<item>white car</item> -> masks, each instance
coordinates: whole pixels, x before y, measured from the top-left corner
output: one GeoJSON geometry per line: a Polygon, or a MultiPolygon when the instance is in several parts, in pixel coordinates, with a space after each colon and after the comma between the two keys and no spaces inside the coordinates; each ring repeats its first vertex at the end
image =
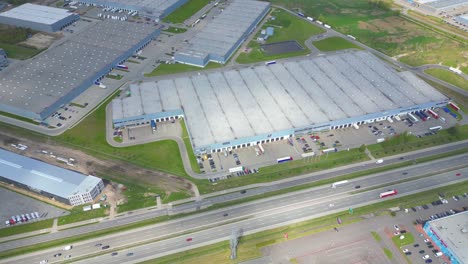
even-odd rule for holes
{"type": "Polygon", "coordinates": [[[426,255],[421,258],[425,260],[427,259],[431,256],[428,255],[426,255]]]}
{"type": "Polygon", "coordinates": [[[409,252],[409,249],[406,248],[404,249],[403,250],[404,253],[409,252]]]}
{"type": "Polygon", "coordinates": [[[425,243],[430,242],[430,239],[424,239],[424,241],[425,243]]]}
{"type": "Polygon", "coordinates": [[[72,245],[68,245],[64,247],[63,250],[67,251],[72,249],[73,246],[72,245]]]}
{"type": "Polygon", "coordinates": [[[44,264],[48,263],[48,260],[43,260],[39,262],[41,263],[39,264],[44,264]]]}
{"type": "Polygon", "coordinates": [[[400,232],[399,231],[395,231],[394,234],[394,236],[396,236],[400,235],[400,232]]]}

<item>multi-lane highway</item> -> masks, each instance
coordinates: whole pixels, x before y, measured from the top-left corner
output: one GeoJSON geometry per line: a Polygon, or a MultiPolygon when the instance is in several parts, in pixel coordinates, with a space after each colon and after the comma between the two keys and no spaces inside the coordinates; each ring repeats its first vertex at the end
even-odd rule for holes
{"type": "MultiPolygon", "coordinates": [[[[423,175],[468,164],[468,154],[455,157],[397,170],[387,173],[381,173],[354,180],[347,185],[335,189],[325,186],[299,192],[287,194],[206,213],[199,214],[173,221],[104,237],[76,244],[74,249],[70,253],[75,259],[78,255],[102,252],[99,247],[95,247],[95,243],[110,244],[109,254],[117,247],[128,246],[135,243],[148,242],[152,240],[177,236],[177,238],[171,238],[155,243],[150,247],[145,245],[132,249],[136,256],[127,257],[122,252],[108,260],[115,261],[119,258],[126,258],[117,261],[122,262],[127,258],[155,257],[160,253],[167,254],[173,250],[185,250],[187,246],[199,246],[207,242],[212,243],[226,238],[230,233],[232,226],[242,227],[245,232],[252,232],[260,228],[266,228],[304,217],[313,217],[336,210],[358,205],[364,202],[378,200],[378,194],[391,187],[382,187],[378,189],[362,193],[351,195],[350,191],[355,189],[355,185],[360,185],[361,189],[384,184],[397,188],[401,194],[433,187],[438,184],[448,183],[459,180],[466,180],[467,168],[455,170],[465,176],[457,177],[453,171],[400,184],[391,184],[399,180],[423,175]],[[206,228],[196,233],[180,237],[179,236],[187,232],[192,232],[206,228]],[[189,243],[184,241],[187,236],[193,237],[193,241],[189,243]],[[150,253],[144,253],[151,248],[150,253]],[[224,216],[227,212],[228,216],[224,216]]],[[[42,252],[36,255],[18,257],[4,261],[5,263],[12,262],[38,262],[46,258],[53,262],[53,255],[61,250],[56,248],[42,252]]],[[[100,258],[107,259],[106,256],[100,258]]]]}

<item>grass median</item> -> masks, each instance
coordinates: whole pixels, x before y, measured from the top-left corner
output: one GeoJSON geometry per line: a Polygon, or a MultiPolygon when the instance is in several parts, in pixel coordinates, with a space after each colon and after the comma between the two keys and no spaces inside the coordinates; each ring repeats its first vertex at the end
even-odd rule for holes
{"type": "Polygon", "coordinates": [[[321,51],[332,51],[355,48],[356,49],[362,49],[362,48],[358,46],[347,40],[340,37],[330,37],[317,41],[313,42],[313,45],[321,51]]]}
{"type": "Polygon", "coordinates": [[[48,220],[44,220],[36,222],[20,224],[0,229],[0,237],[6,237],[20,234],[25,233],[51,228],[53,223],[53,219],[46,219],[48,220]]]}
{"type": "Polygon", "coordinates": [[[460,88],[468,91],[468,81],[460,75],[457,74],[448,70],[436,68],[431,68],[433,69],[428,69],[424,71],[424,72],[433,76],[441,80],[456,86],[460,88]]]}
{"type": "Polygon", "coordinates": [[[185,4],[178,8],[173,12],[166,17],[164,19],[165,22],[174,23],[182,23],[186,20],[190,18],[196,13],[209,3],[212,1],[210,0],[188,0],[185,4]]]}
{"type": "Polygon", "coordinates": [[[144,74],[145,77],[153,77],[157,76],[173,74],[180,73],[196,71],[200,71],[217,68],[223,67],[223,65],[218,63],[210,62],[203,68],[199,67],[185,64],[179,63],[168,64],[162,63],[153,70],[152,72],[144,74]]]}

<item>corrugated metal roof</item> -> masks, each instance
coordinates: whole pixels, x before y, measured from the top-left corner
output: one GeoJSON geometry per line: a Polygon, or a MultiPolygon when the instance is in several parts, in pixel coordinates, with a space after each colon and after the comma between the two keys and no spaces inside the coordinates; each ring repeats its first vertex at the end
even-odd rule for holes
{"type": "Polygon", "coordinates": [[[101,181],[101,179],[93,176],[88,176],[58,167],[8,151],[0,149],[0,175],[3,177],[22,184],[29,186],[34,189],[42,190],[60,197],[67,198],[71,195],[75,194],[88,192],[101,181]]]}
{"type": "Polygon", "coordinates": [[[73,16],[73,13],[69,13],[68,10],[57,8],[27,3],[7,11],[0,14],[0,16],[13,18],[21,20],[29,21],[44,24],[50,25],[55,23],[69,16],[73,16]]]}

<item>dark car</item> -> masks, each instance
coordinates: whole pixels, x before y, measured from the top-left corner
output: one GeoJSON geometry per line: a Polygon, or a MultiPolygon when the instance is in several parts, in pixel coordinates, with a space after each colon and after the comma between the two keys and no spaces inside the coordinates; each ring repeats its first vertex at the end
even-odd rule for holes
{"type": "Polygon", "coordinates": [[[104,247],[103,245],[102,250],[108,249],[111,247],[108,245],[105,246],[104,247]]]}
{"type": "Polygon", "coordinates": [[[135,254],[131,252],[130,252],[125,255],[127,256],[133,256],[135,254]]]}
{"type": "Polygon", "coordinates": [[[417,208],[412,207],[411,206],[411,210],[414,212],[418,211],[415,209],[417,208]]]}
{"type": "Polygon", "coordinates": [[[432,263],[432,260],[431,259],[427,259],[426,261],[425,259],[425,263],[432,263]]]}
{"type": "Polygon", "coordinates": [[[431,249],[435,247],[432,245],[428,245],[428,249],[429,248],[431,249]]]}
{"type": "Polygon", "coordinates": [[[362,187],[359,185],[357,185],[353,188],[358,189],[362,187]]]}
{"type": "Polygon", "coordinates": [[[240,191],[241,194],[245,194],[246,192],[246,190],[244,190],[240,191]]]}
{"type": "Polygon", "coordinates": [[[421,206],[424,207],[422,208],[426,210],[430,208],[425,204],[421,206]]]}
{"type": "Polygon", "coordinates": [[[420,250],[419,252],[420,254],[424,254],[426,252],[424,250],[420,250]]]}
{"type": "Polygon", "coordinates": [[[95,244],[96,247],[98,247],[102,246],[102,243],[99,243],[95,244]]]}
{"type": "Polygon", "coordinates": [[[435,254],[438,252],[440,252],[436,249],[434,249],[431,251],[435,254]]]}
{"type": "Polygon", "coordinates": [[[118,255],[118,252],[115,252],[111,253],[111,256],[115,256],[118,255]]]}
{"type": "Polygon", "coordinates": [[[416,247],[419,247],[419,244],[415,244],[412,246],[416,247]]]}
{"type": "Polygon", "coordinates": [[[411,255],[413,253],[409,252],[405,252],[405,255],[411,255]]]}
{"type": "Polygon", "coordinates": [[[53,255],[55,257],[59,257],[63,254],[62,253],[58,253],[53,255]]]}
{"type": "Polygon", "coordinates": [[[193,240],[192,238],[187,238],[186,241],[189,242],[193,240]]]}
{"type": "Polygon", "coordinates": [[[226,213],[223,215],[224,217],[228,216],[228,213],[226,213]]]}

